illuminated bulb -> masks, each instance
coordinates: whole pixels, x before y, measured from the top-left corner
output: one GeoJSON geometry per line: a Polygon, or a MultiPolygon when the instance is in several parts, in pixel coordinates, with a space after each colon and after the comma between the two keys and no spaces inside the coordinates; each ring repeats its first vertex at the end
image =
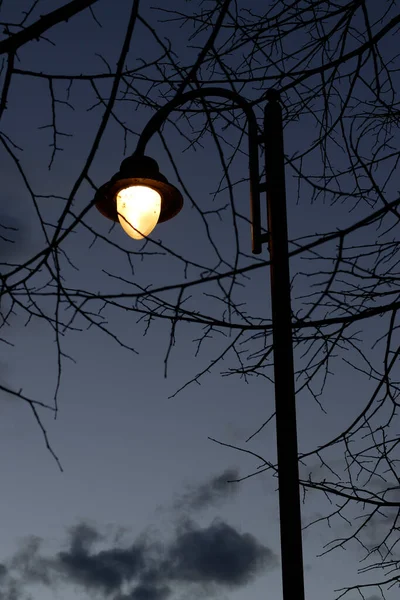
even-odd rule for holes
{"type": "Polygon", "coordinates": [[[126,233],[132,238],[139,240],[150,234],[155,227],[159,219],[161,208],[161,197],[159,193],[153,189],[145,186],[131,186],[120,191],[117,196],[117,210],[119,222],[126,233]]]}

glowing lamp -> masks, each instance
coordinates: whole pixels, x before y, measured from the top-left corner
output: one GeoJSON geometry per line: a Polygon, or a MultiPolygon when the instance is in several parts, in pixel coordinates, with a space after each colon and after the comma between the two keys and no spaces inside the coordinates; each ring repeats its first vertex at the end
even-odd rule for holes
{"type": "Polygon", "coordinates": [[[159,219],[161,210],[161,195],[155,190],[146,186],[131,186],[121,190],[117,195],[116,202],[118,218],[122,227],[127,234],[134,239],[141,239],[146,236],[148,236],[155,227],[159,219]]]}
{"type": "Polygon", "coordinates": [[[120,171],[113,176],[110,181],[99,188],[95,197],[95,206],[102,215],[115,222],[119,222],[124,230],[131,238],[139,240],[149,235],[157,224],[168,220],[175,216],[181,209],[183,205],[183,199],[180,191],[169,183],[165,176],[160,173],[157,161],[147,156],[134,154],[123,161],[120,167],[120,171]]]}

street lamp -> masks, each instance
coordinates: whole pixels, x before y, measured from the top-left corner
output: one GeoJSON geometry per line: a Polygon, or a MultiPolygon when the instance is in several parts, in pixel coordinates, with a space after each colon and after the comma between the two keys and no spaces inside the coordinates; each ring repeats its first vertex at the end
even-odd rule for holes
{"type": "Polygon", "coordinates": [[[206,87],[179,95],[159,109],[146,125],[139,139],[135,153],[123,161],[119,172],[107,183],[98,189],[95,199],[95,205],[102,214],[113,221],[119,221],[126,232],[133,238],[140,239],[148,235],[157,223],[169,220],[181,210],[183,203],[182,195],[159,171],[156,161],[145,155],[146,143],[157,132],[173,110],[187,102],[212,97],[224,98],[231,101],[246,114],[248,128],[250,199],[252,252],[259,255],[264,243],[268,243],[270,255],[270,268],[277,448],[283,600],[304,600],[304,570],[303,566],[296,413],[290,291],[290,281],[284,165],[282,112],[277,91],[269,90],[266,95],[267,103],[265,108],[263,133],[259,136],[256,117],[250,103],[237,93],[228,89],[215,87],[206,87]],[[267,196],[268,234],[262,232],[260,214],[260,194],[265,191],[267,196]],[[258,153],[262,143],[265,153],[265,183],[260,182],[258,153]],[[142,202],[143,189],[153,199],[142,202]]]}
{"type": "Polygon", "coordinates": [[[165,177],[159,171],[157,162],[153,159],[137,152],[133,155],[125,159],[121,164],[119,172],[114,175],[110,181],[98,189],[96,196],[96,207],[104,216],[116,222],[119,221],[125,232],[134,239],[141,239],[150,234],[157,224],[170,219],[180,211],[183,205],[183,199],[179,190],[170,184],[165,177]]]}

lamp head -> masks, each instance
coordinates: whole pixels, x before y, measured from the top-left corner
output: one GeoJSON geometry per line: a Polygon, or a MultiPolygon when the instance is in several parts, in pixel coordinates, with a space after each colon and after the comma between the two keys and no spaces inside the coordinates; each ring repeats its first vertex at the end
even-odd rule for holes
{"type": "Polygon", "coordinates": [[[95,198],[95,206],[102,215],[115,222],[119,221],[127,234],[136,239],[141,239],[150,233],[157,223],[166,221],[177,215],[183,205],[183,198],[179,190],[169,183],[165,176],[160,173],[157,161],[147,156],[134,154],[122,161],[119,172],[114,175],[109,182],[100,187],[97,191],[95,198]]]}

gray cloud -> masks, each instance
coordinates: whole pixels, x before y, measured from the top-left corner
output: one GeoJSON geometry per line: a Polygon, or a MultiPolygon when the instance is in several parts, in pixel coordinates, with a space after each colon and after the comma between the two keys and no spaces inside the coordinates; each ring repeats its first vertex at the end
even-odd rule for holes
{"type": "Polygon", "coordinates": [[[19,581],[10,574],[9,569],[5,565],[0,563],[0,600],[21,600],[26,598],[26,595],[24,594],[23,587],[19,581]]]}
{"type": "Polygon", "coordinates": [[[196,486],[194,485],[187,486],[187,491],[178,498],[174,503],[173,508],[180,511],[185,510],[196,511],[201,510],[220,503],[235,494],[238,489],[238,484],[227,482],[239,478],[239,473],[237,468],[231,468],[226,470],[222,473],[203,483],[196,486]]]}
{"type": "Polygon", "coordinates": [[[186,524],[186,530],[181,532],[169,549],[167,562],[166,575],[168,579],[188,582],[217,584],[232,587],[240,586],[246,583],[264,566],[272,566],[275,562],[275,556],[272,552],[257,541],[255,537],[250,534],[241,534],[233,527],[222,521],[216,521],[208,527],[203,529],[198,528],[192,523],[186,524]]]}
{"type": "Polygon", "coordinates": [[[129,595],[125,595],[117,596],[115,600],[163,600],[167,598],[171,593],[171,589],[167,586],[156,586],[152,584],[142,583],[134,588],[129,595]]]}
{"type": "Polygon", "coordinates": [[[100,538],[92,528],[83,524],[73,530],[71,538],[71,545],[68,551],[58,553],[55,565],[57,569],[71,581],[82,586],[87,590],[96,589],[107,594],[119,590],[123,583],[127,582],[140,575],[145,566],[146,548],[140,544],[134,544],[128,548],[113,548],[91,553],[92,544],[100,538]]]}
{"type": "Polygon", "coordinates": [[[25,542],[21,548],[10,561],[10,569],[18,572],[20,583],[37,583],[49,586],[52,584],[52,561],[40,556],[40,551],[42,544],[42,539],[36,536],[30,536],[25,542]]]}
{"type": "MultiPolygon", "coordinates": [[[[255,537],[247,533],[241,533],[223,521],[215,521],[207,527],[202,528],[191,521],[186,521],[175,529],[173,539],[167,544],[156,543],[146,534],[141,535],[133,544],[125,548],[117,545],[104,549],[98,549],[98,545],[105,546],[106,540],[95,528],[84,523],[70,530],[67,548],[52,557],[45,557],[40,552],[41,544],[39,538],[30,538],[4,569],[6,574],[8,567],[14,571],[15,580],[25,585],[39,583],[48,587],[62,583],[79,587],[88,593],[97,593],[106,598],[111,596],[116,600],[164,600],[170,596],[172,588],[193,586],[201,592],[213,593],[224,588],[238,588],[254,578],[262,568],[273,568],[277,562],[274,553],[257,541],[255,537]]],[[[20,600],[20,592],[11,598],[10,585],[8,594],[3,594],[3,575],[0,567],[0,600],[20,600]]]]}

